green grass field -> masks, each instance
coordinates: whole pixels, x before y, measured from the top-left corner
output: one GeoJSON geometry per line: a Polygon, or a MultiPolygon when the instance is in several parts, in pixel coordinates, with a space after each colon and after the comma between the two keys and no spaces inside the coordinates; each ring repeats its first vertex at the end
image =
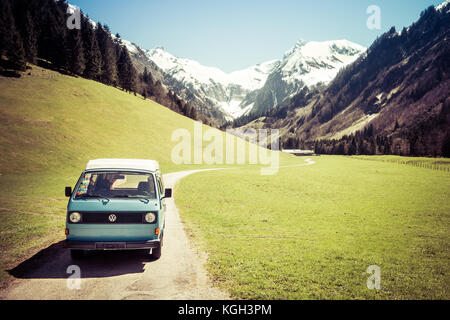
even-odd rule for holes
{"type": "MultiPolygon", "coordinates": [[[[196,174],[185,179],[177,187],[176,198],[182,217],[195,244],[209,254],[208,269],[216,284],[227,290],[236,298],[249,299],[320,299],[373,299],[450,298],[449,213],[450,173],[445,170],[450,162],[441,159],[438,170],[427,169],[437,160],[388,157],[315,157],[316,165],[302,166],[304,159],[281,155],[283,169],[275,176],[261,176],[259,167],[242,166],[238,169],[196,174]],[[366,268],[375,264],[381,267],[382,291],[368,291],[366,268]]],[[[64,187],[75,183],[88,160],[96,158],[146,158],[159,160],[164,173],[206,167],[202,166],[173,164],[170,157],[173,146],[171,135],[174,130],[184,128],[192,132],[194,122],[154,103],[92,81],[69,77],[33,66],[32,74],[18,79],[0,78],[0,153],[0,288],[4,288],[11,278],[6,271],[53,243],[64,239],[64,226],[67,200],[64,196],[64,187]]]]}
{"type": "MultiPolygon", "coordinates": [[[[245,169],[197,174],[184,179],[176,190],[177,204],[191,236],[209,256],[208,270],[219,285],[230,292],[233,297],[243,299],[450,299],[450,173],[381,161],[362,161],[354,158],[331,157],[314,157],[317,164],[312,166],[283,168],[277,176],[263,177],[255,169],[245,169]],[[381,291],[367,290],[367,267],[377,264],[381,269],[381,291]]],[[[293,159],[283,165],[294,164],[302,159],[293,159]]]]}
{"type": "Polygon", "coordinates": [[[0,186],[0,287],[4,286],[10,278],[5,270],[12,268],[41,249],[64,238],[64,227],[67,201],[64,195],[64,187],[74,185],[89,159],[106,158],[142,158],[159,160],[163,173],[183,170],[198,169],[199,165],[175,165],[171,159],[171,152],[176,142],[171,142],[171,136],[174,130],[184,128],[192,133],[195,121],[179,115],[155,103],[93,81],[65,76],[55,72],[34,66],[30,74],[18,79],[0,77],[0,186]]]}

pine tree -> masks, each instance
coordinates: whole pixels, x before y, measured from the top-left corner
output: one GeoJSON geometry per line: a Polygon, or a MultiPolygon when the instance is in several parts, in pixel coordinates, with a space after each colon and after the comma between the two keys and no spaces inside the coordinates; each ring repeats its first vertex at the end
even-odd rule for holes
{"type": "Polygon", "coordinates": [[[13,68],[17,70],[24,71],[26,70],[26,66],[25,53],[23,46],[22,40],[19,33],[15,30],[12,34],[12,45],[9,49],[7,55],[10,60],[11,60],[13,68]]]}
{"type": "Polygon", "coordinates": [[[148,85],[149,75],[147,67],[145,67],[143,75],[143,81],[146,85],[147,83],[148,85]]]}
{"type": "Polygon", "coordinates": [[[11,33],[14,22],[10,0],[2,0],[0,3],[0,56],[6,55],[9,47],[12,45],[12,38],[11,33]]]}
{"type": "Polygon", "coordinates": [[[96,35],[102,57],[102,73],[100,79],[104,83],[110,85],[116,85],[118,81],[117,59],[116,55],[116,51],[114,47],[114,43],[109,30],[108,26],[103,26],[99,23],[96,30],[96,35]]]}
{"type": "Polygon", "coordinates": [[[187,114],[188,117],[194,120],[197,120],[198,115],[196,109],[194,107],[190,107],[190,106],[188,103],[188,105],[190,108],[190,110],[189,114],[187,114]]]}
{"type": "Polygon", "coordinates": [[[136,92],[136,75],[137,73],[133,65],[128,51],[126,47],[122,47],[120,56],[118,62],[118,66],[119,84],[123,89],[127,91],[136,92]]]}
{"type": "Polygon", "coordinates": [[[0,59],[3,55],[7,57],[10,63],[10,67],[17,70],[25,70],[26,66],[25,57],[25,51],[24,51],[22,39],[19,32],[17,30],[10,0],[1,0],[0,3],[0,59]]]}
{"type": "Polygon", "coordinates": [[[73,29],[69,31],[69,50],[68,54],[69,58],[69,69],[73,74],[78,75],[83,75],[86,68],[85,54],[83,46],[82,35],[80,30],[73,29]]]}
{"type": "Polygon", "coordinates": [[[40,33],[48,33],[46,36],[48,41],[47,56],[46,58],[51,61],[56,69],[67,69],[68,65],[67,48],[68,48],[67,37],[67,32],[66,19],[67,3],[63,1],[51,2],[50,0],[49,5],[46,24],[44,25],[45,29],[40,33]]]}
{"type": "Polygon", "coordinates": [[[86,67],[84,71],[85,76],[90,79],[98,80],[101,74],[102,70],[102,58],[101,54],[95,34],[92,26],[90,22],[86,19],[82,19],[82,27],[84,48],[86,67]]]}
{"type": "Polygon", "coordinates": [[[117,62],[118,71],[119,85],[119,86],[125,90],[128,90],[128,78],[130,70],[129,69],[129,65],[127,62],[127,54],[128,56],[127,50],[125,47],[121,48],[121,49],[119,58],[117,62]]]}
{"type": "Polygon", "coordinates": [[[32,10],[36,8],[29,1],[23,0],[14,0],[12,3],[12,10],[16,28],[20,35],[22,40],[23,48],[25,52],[25,60],[32,63],[36,63],[37,55],[37,32],[33,18],[31,14],[32,10]]]}
{"type": "Polygon", "coordinates": [[[26,58],[28,62],[35,64],[37,60],[38,50],[37,39],[37,35],[35,25],[32,17],[28,9],[25,15],[24,30],[23,39],[26,58]]]}
{"type": "Polygon", "coordinates": [[[444,139],[442,147],[442,156],[448,158],[450,158],[450,131],[448,131],[444,139]]]}

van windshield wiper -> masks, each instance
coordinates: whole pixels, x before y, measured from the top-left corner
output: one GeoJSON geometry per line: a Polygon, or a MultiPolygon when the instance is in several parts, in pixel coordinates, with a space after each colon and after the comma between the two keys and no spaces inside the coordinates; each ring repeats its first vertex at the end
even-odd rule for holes
{"type": "Polygon", "coordinates": [[[112,198],[128,198],[139,199],[141,201],[146,201],[144,202],[149,203],[151,200],[151,198],[146,196],[138,195],[116,195],[112,198]]]}
{"type": "Polygon", "coordinates": [[[150,200],[150,197],[149,196],[139,195],[116,195],[112,197],[115,198],[133,198],[142,199],[146,199],[150,200]]]}
{"type": "Polygon", "coordinates": [[[76,198],[85,199],[93,198],[98,199],[103,199],[109,201],[111,201],[106,197],[98,195],[84,194],[81,195],[80,195],[76,198]]]}

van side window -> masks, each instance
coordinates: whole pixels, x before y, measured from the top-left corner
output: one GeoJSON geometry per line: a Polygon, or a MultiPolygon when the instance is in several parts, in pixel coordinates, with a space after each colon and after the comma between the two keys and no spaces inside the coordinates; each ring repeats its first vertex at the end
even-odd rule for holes
{"type": "Polygon", "coordinates": [[[161,197],[162,196],[163,196],[165,191],[164,190],[164,186],[163,188],[162,182],[160,177],[157,177],[157,182],[159,189],[161,197]]]}
{"type": "Polygon", "coordinates": [[[165,186],[162,178],[160,178],[161,188],[162,194],[166,193],[165,192],[165,186]]]}

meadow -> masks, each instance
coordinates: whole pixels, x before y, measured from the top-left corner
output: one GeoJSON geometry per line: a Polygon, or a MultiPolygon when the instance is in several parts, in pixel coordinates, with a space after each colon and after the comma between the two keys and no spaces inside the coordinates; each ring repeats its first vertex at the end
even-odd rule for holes
{"type": "Polygon", "coordinates": [[[208,270],[217,284],[238,299],[450,299],[450,176],[449,172],[393,163],[388,161],[363,161],[357,158],[333,156],[313,157],[316,164],[311,166],[295,167],[302,158],[285,160],[278,175],[263,177],[254,169],[229,170],[197,174],[184,179],[176,189],[177,203],[190,235],[200,250],[206,251],[209,257],[208,270]],[[366,283],[370,275],[365,271],[372,265],[379,266],[381,271],[381,290],[369,290],[366,283]]]}
{"type": "MultiPolygon", "coordinates": [[[[240,299],[450,299],[449,255],[450,173],[446,170],[431,170],[437,160],[388,157],[314,157],[315,165],[305,166],[304,159],[281,154],[281,168],[276,176],[262,176],[259,167],[246,165],[229,170],[200,173],[182,180],[176,188],[176,202],[194,244],[209,255],[207,268],[216,285],[240,299]],[[366,288],[367,268],[377,264],[381,269],[381,291],[371,291],[366,288]]],[[[0,264],[0,289],[6,288],[12,278],[7,271],[53,243],[63,240],[67,200],[64,196],[64,187],[74,185],[88,160],[98,158],[143,158],[159,160],[163,173],[195,169],[228,166],[176,165],[171,161],[172,133],[182,127],[192,133],[194,122],[153,102],[92,81],[66,76],[34,66],[30,74],[18,79],[0,78],[0,264]]],[[[439,167],[447,168],[450,162],[439,159],[439,167]]]]}

